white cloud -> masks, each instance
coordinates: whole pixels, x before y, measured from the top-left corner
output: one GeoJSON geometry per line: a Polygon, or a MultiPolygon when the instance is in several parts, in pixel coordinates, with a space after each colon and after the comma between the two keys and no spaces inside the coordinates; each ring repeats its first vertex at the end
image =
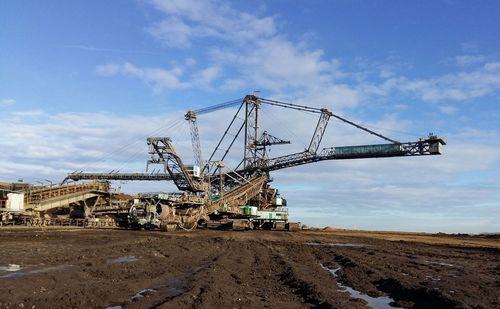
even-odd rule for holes
{"type": "Polygon", "coordinates": [[[28,110],[12,112],[11,114],[14,116],[25,117],[32,117],[45,116],[47,115],[46,112],[40,109],[35,109],[33,110],[28,110]]]}
{"type": "Polygon", "coordinates": [[[500,62],[489,62],[491,63],[487,63],[484,65],[484,69],[487,71],[494,72],[498,72],[500,69],[500,62]]]}
{"type": "MultiPolygon", "coordinates": [[[[209,64],[192,75],[189,83],[195,86],[205,88],[215,85],[225,90],[240,91],[262,90],[277,95],[287,93],[289,98],[308,97],[313,94],[317,97],[326,88],[329,96],[342,107],[352,107],[358,104],[362,96],[360,90],[339,81],[344,75],[340,68],[340,61],[336,59],[327,59],[321,49],[310,49],[305,41],[293,42],[278,32],[276,16],[259,16],[254,12],[250,13],[237,11],[226,1],[150,1],[154,7],[164,14],[161,20],[149,28],[149,32],[162,42],[169,46],[188,47],[197,39],[209,38],[221,42],[220,47],[213,47],[207,50],[209,58],[209,64]]],[[[109,71],[115,71],[110,66],[109,71]]]]}
{"type": "Polygon", "coordinates": [[[316,86],[331,83],[341,74],[339,69],[340,63],[336,60],[325,60],[322,50],[312,50],[301,49],[290,41],[283,37],[256,40],[251,48],[237,49],[232,48],[226,49],[216,49],[212,50],[212,56],[214,61],[220,65],[230,66],[238,71],[240,78],[245,80],[252,85],[277,92],[292,88],[296,90],[300,89],[303,90],[316,86]]]}
{"type": "MultiPolygon", "coordinates": [[[[160,93],[164,91],[197,87],[206,89],[211,87],[213,82],[221,75],[221,68],[217,66],[210,66],[195,72],[189,75],[184,73],[184,68],[181,66],[176,66],[170,69],[154,68],[140,67],[127,62],[122,64],[111,63],[96,66],[95,71],[98,74],[104,76],[111,76],[120,75],[138,78],[151,87],[155,93],[160,93]]],[[[188,64],[194,65],[193,61],[187,59],[188,64]]]]}
{"type": "Polygon", "coordinates": [[[457,107],[449,105],[445,105],[447,106],[440,106],[439,109],[442,113],[450,115],[454,114],[458,111],[457,107]]]}
{"type": "Polygon", "coordinates": [[[156,9],[162,12],[166,15],[161,21],[148,28],[148,32],[164,44],[171,47],[187,47],[191,46],[192,40],[203,38],[214,38],[236,42],[249,42],[258,38],[273,35],[276,30],[274,19],[271,17],[266,17],[260,18],[250,14],[234,10],[229,4],[224,1],[172,0],[152,0],[151,2],[156,9]]]}
{"type": "Polygon", "coordinates": [[[276,37],[257,40],[251,49],[228,48],[224,49],[215,49],[211,51],[212,60],[219,66],[238,73],[223,80],[221,88],[232,90],[247,89],[259,90],[269,93],[274,97],[280,97],[284,100],[307,101],[309,105],[320,106],[326,106],[337,109],[351,108],[356,106],[364,99],[363,90],[341,81],[345,74],[341,69],[340,61],[336,59],[326,59],[322,50],[310,50],[302,48],[283,37],[276,37]]]}
{"type": "Polygon", "coordinates": [[[160,55],[160,53],[151,51],[143,50],[120,49],[112,48],[105,48],[92,46],[80,45],[65,45],[64,48],[77,49],[92,52],[107,52],[116,53],[137,54],[158,55],[160,55]]]}
{"type": "Polygon", "coordinates": [[[195,65],[196,65],[197,62],[196,59],[189,57],[190,58],[186,58],[185,61],[185,65],[189,67],[191,67],[195,65]]]}
{"type": "Polygon", "coordinates": [[[322,49],[308,49],[306,42],[293,42],[276,30],[276,18],[272,16],[258,17],[250,13],[237,11],[224,1],[170,1],[152,0],[152,5],[158,10],[165,14],[159,22],[149,28],[150,33],[167,45],[188,47],[195,39],[209,38],[229,43],[219,45],[224,47],[206,49],[208,64],[200,68],[195,67],[200,61],[188,57],[184,64],[176,64],[172,69],[158,68],[144,68],[128,62],[122,64],[110,63],[97,66],[96,72],[104,76],[124,75],[138,78],[152,87],[155,93],[169,90],[198,87],[204,89],[219,89],[244,92],[259,90],[284,99],[298,101],[306,99],[311,105],[330,106],[334,105],[336,109],[351,108],[358,105],[364,97],[363,90],[341,81],[345,74],[340,70],[341,65],[339,60],[326,58],[322,49]]]}
{"type": "Polygon", "coordinates": [[[312,94],[307,96],[303,99],[304,103],[311,104],[321,107],[325,107],[335,112],[341,110],[348,108],[354,108],[365,98],[362,92],[345,84],[333,84],[331,85],[324,86],[322,87],[320,86],[315,89],[313,88],[311,92],[312,94]]]}
{"type": "Polygon", "coordinates": [[[125,170],[143,171],[147,154],[145,139],[147,135],[164,135],[171,136],[178,140],[187,140],[183,130],[175,130],[185,122],[179,113],[178,118],[173,120],[165,115],[159,115],[155,117],[126,116],[104,113],[65,113],[51,114],[40,111],[26,111],[2,115],[0,119],[3,125],[3,133],[0,137],[0,148],[6,150],[0,153],[0,179],[16,179],[20,177],[27,179],[39,178],[42,176],[61,181],[66,173],[76,170],[99,171],[108,172],[112,169],[117,169],[128,160],[130,166],[123,166],[125,170]],[[171,123],[177,124],[174,128],[171,123]]]}
{"type": "Polygon", "coordinates": [[[449,100],[454,101],[464,101],[471,100],[500,92],[500,62],[491,62],[473,70],[449,74],[433,77],[426,79],[411,80],[405,77],[396,77],[386,80],[383,84],[376,88],[380,94],[388,94],[395,90],[414,95],[420,99],[427,102],[436,102],[449,100]]]}
{"type": "Polygon", "coordinates": [[[153,88],[156,93],[166,90],[179,89],[191,87],[191,83],[181,81],[180,78],[183,72],[180,67],[175,67],[169,70],[157,68],[144,68],[138,67],[133,64],[126,62],[127,63],[119,64],[111,63],[97,66],[95,70],[99,74],[106,76],[121,75],[129,76],[138,78],[153,88]]]}
{"type": "Polygon", "coordinates": [[[216,10],[214,1],[206,0],[173,0],[169,1],[159,0],[152,0],[151,3],[159,10],[167,14],[172,15],[179,16],[183,16],[192,20],[198,21],[208,19],[207,16],[214,17],[215,19],[219,19],[221,14],[222,14],[228,10],[228,8],[223,6],[220,7],[220,13],[216,10]]]}
{"type": "Polygon", "coordinates": [[[475,41],[469,41],[461,43],[461,47],[462,51],[468,53],[477,53],[479,50],[479,44],[475,41]]]}
{"type": "Polygon", "coordinates": [[[98,65],[95,69],[96,73],[101,74],[99,75],[110,76],[115,75],[119,73],[121,69],[121,66],[117,64],[113,63],[107,63],[109,64],[98,65]]]}
{"type": "Polygon", "coordinates": [[[0,106],[3,105],[5,106],[14,104],[17,102],[14,99],[10,98],[6,98],[1,100],[0,101],[0,106]]]}
{"type": "Polygon", "coordinates": [[[203,88],[211,87],[210,86],[213,81],[217,79],[220,75],[221,71],[220,67],[213,66],[204,69],[196,73],[195,74],[192,79],[192,83],[196,86],[203,88]]]}
{"type": "Polygon", "coordinates": [[[462,67],[467,66],[473,64],[481,63],[485,61],[485,57],[481,55],[461,55],[455,57],[455,61],[457,65],[462,67]]]}
{"type": "Polygon", "coordinates": [[[395,110],[407,110],[409,109],[409,105],[407,104],[402,103],[398,103],[393,106],[395,110]]]}
{"type": "Polygon", "coordinates": [[[167,45],[175,47],[189,47],[192,34],[196,29],[193,29],[178,18],[174,17],[170,17],[163,20],[154,26],[149,29],[149,31],[153,36],[167,45]]]}

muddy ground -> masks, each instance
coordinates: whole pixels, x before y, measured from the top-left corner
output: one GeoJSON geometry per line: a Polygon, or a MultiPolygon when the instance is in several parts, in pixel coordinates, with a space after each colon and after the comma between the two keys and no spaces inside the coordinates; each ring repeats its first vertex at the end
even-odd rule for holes
{"type": "Polygon", "coordinates": [[[257,231],[235,232],[203,230],[171,233],[143,231],[74,229],[0,229],[0,308],[192,308],[368,308],[367,301],[350,296],[361,292],[374,308],[387,308],[387,304],[407,308],[500,308],[500,239],[480,240],[469,237],[428,236],[407,235],[390,234],[310,231],[306,232],[269,232],[257,231]]]}

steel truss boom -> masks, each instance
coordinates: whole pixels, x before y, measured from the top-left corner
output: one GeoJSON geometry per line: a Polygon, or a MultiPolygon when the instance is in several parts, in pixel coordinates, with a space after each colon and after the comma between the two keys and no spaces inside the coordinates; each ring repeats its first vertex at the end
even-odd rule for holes
{"type": "MultiPolygon", "coordinates": [[[[441,146],[447,143],[440,138],[432,137],[421,141],[401,143],[397,145],[391,144],[386,144],[359,146],[337,147],[323,148],[317,155],[306,151],[273,158],[267,160],[265,166],[256,167],[237,171],[236,173],[242,174],[257,170],[268,172],[315,162],[330,160],[394,157],[414,156],[437,155],[441,154],[441,146]],[[345,149],[353,150],[346,153],[345,149]],[[340,153],[339,154],[339,150],[344,150],[340,153]]],[[[67,178],[74,180],[90,179],[113,180],[173,180],[181,176],[180,175],[158,174],[151,174],[133,173],[127,174],[121,173],[108,173],[104,174],[96,173],[70,173],[67,178]]],[[[232,173],[228,173],[227,176],[231,177],[232,173]]]]}
{"type": "Polygon", "coordinates": [[[411,142],[396,144],[385,144],[341,147],[335,147],[325,148],[316,155],[307,151],[292,154],[269,159],[266,161],[266,165],[259,169],[267,172],[306,164],[319,161],[330,160],[356,159],[369,158],[397,157],[412,156],[435,155],[441,154],[441,147],[446,144],[443,140],[435,137],[431,137],[427,139],[415,142],[411,142]]]}
{"type": "MultiPolygon", "coordinates": [[[[433,135],[415,142],[400,142],[373,131],[333,113],[327,109],[289,103],[258,97],[254,95],[248,95],[244,98],[188,112],[184,117],[190,121],[192,142],[195,155],[196,164],[202,168],[201,176],[195,178],[189,173],[171,144],[171,140],[167,137],[155,138],[148,138],[148,143],[152,157],[149,163],[163,164],[165,168],[165,173],[148,174],[136,173],[127,174],[109,173],[70,173],[67,178],[75,180],[88,179],[121,180],[173,180],[179,189],[194,192],[200,192],[208,190],[206,186],[207,182],[237,182],[236,179],[249,179],[258,171],[267,174],[271,171],[327,160],[335,160],[369,158],[435,155],[441,154],[441,148],[447,142],[433,135]],[[290,143],[270,135],[265,130],[259,137],[259,112],[262,104],[319,114],[319,118],[309,145],[304,151],[268,159],[266,146],[290,143]],[[239,107],[212,153],[206,164],[201,161],[201,151],[196,116],[207,113],[238,105],[239,107]],[[319,149],[322,140],[329,121],[332,117],[381,138],[391,143],[387,144],[335,147],[319,149]],[[225,180],[221,166],[224,159],[244,128],[244,156],[239,166],[227,173],[225,180]],[[224,151],[222,159],[215,161],[214,156],[219,149],[224,151]],[[241,124],[235,120],[244,109],[244,118],[241,124]],[[230,145],[225,149],[219,148],[223,142],[230,145]],[[219,162],[219,164],[210,164],[210,162],[219,162]]],[[[220,183],[221,191],[225,185],[220,183]]]]}
{"type": "Polygon", "coordinates": [[[180,157],[176,152],[169,137],[150,137],[146,140],[149,147],[149,152],[152,158],[148,160],[148,164],[162,164],[174,181],[179,190],[184,190],[194,192],[199,192],[206,191],[206,189],[202,182],[194,179],[193,175],[188,172],[180,157]]]}
{"type": "Polygon", "coordinates": [[[126,181],[131,180],[136,180],[159,181],[168,181],[173,180],[172,175],[165,173],[90,173],[78,172],[74,172],[69,174],[63,182],[63,183],[69,180],[79,181],[80,180],[122,180],[126,181]]]}

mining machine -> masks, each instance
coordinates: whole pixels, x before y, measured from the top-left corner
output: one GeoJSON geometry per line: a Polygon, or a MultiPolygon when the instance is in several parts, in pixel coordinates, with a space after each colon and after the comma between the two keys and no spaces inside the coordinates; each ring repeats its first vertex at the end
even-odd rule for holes
{"type": "Polygon", "coordinates": [[[278,190],[270,186],[271,181],[270,172],[301,165],[328,160],[338,160],[391,157],[409,157],[441,154],[445,141],[433,134],[413,142],[402,142],[389,138],[366,127],[344,118],[327,109],[295,104],[263,98],[252,94],[240,99],[188,112],[184,115],[189,124],[195,165],[186,165],[175,149],[171,138],[163,136],[146,138],[151,157],[147,162],[147,168],[151,165],[161,165],[164,172],[128,173],[95,173],[75,172],[68,174],[67,178],[75,181],[84,180],[142,180],[173,181],[181,193],[144,193],[138,195],[129,211],[130,226],[137,228],[158,228],[170,231],[178,228],[189,230],[202,226],[207,227],[227,228],[236,230],[253,229],[298,230],[299,224],[288,221],[288,212],[285,199],[281,197],[278,190]],[[290,144],[290,141],[273,136],[266,130],[260,131],[261,108],[264,104],[290,110],[297,110],[317,116],[317,123],[307,147],[302,151],[271,157],[269,149],[274,146],[290,144]],[[207,160],[203,160],[197,120],[201,115],[225,109],[230,107],[238,107],[236,112],[207,160]],[[331,117],[387,141],[380,144],[361,145],[319,148],[331,117]],[[243,155],[236,167],[230,168],[225,162],[230,150],[241,138],[243,142],[243,155]]]}
{"type": "Polygon", "coordinates": [[[119,207],[114,201],[114,194],[111,193],[109,181],[95,181],[80,183],[70,182],[60,185],[44,180],[46,182],[38,181],[34,184],[21,181],[13,183],[0,183],[0,226],[9,225],[43,226],[54,225],[71,225],[82,226],[86,225],[115,226],[115,219],[102,217],[98,220],[92,220],[88,215],[98,210],[113,208],[113,215],[119,207]]]}

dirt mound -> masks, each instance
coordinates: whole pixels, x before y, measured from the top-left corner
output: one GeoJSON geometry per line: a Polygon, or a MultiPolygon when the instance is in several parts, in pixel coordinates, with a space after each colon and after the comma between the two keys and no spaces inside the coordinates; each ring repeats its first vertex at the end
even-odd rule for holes
{"type": "Polygon", "coordinates": [[[324,231],[334,231],[339,229],[329,226],[327,226],[321,229],[324,231]]]}

